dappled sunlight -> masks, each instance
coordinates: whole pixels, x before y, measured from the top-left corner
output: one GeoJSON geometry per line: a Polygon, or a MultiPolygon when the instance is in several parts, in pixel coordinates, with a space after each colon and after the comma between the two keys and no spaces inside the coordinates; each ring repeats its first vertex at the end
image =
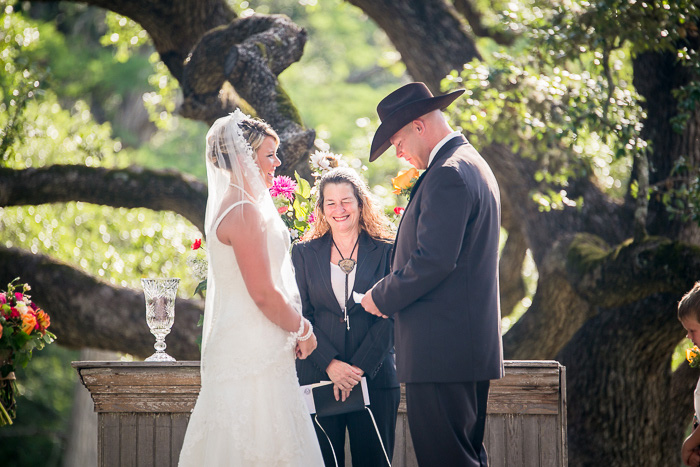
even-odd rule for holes
{"type": "Polygon", "coordinates": [[[178,277],[182,279],[180,290],[182,296],[190,296],[198,281],[192,275],[186,263],[191,243],[202,234],[183,217],[170,212],[155,212],[145,209],[114,208],[79,202],[52,205],[0,208],[0,228],[3,232],[3,246],[25,248],[36,254],[45,254],[78,266],[87,273],[96,275],[111,284],[140,289],[140,277],[178,277]]]}

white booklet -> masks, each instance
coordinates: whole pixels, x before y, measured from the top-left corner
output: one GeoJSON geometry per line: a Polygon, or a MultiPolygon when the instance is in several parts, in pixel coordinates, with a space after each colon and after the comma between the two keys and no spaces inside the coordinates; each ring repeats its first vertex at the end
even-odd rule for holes
{"type": "MultiPolygon", "coordinates": [[[[322,382],[301,386],[300,385],[300,389],[310,414],[315,414],[316,412],[313,396],[312,389],[315,387],[326,385],[333,385],[332,381],[320,381],[322,382]]],[[[369,395],[367,386],[366,377],[363,376],[361,380],[361,386],[364,403],[367,407],[370,404],[369,395]]]]}

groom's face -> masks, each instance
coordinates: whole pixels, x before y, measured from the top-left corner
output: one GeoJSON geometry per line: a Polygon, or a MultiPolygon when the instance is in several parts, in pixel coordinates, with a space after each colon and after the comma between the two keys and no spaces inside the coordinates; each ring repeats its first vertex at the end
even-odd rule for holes
{"type": "Polygon", "coordinates": [[[421,136],[425,133],[424,127],[420,121],[415,120],[406,125],[391,137],[390,141],[396,150],[396,157],[404,159],[417,169],[421,170],[427,167],[429,152],[424,150],[425,142],[421,136]]]}

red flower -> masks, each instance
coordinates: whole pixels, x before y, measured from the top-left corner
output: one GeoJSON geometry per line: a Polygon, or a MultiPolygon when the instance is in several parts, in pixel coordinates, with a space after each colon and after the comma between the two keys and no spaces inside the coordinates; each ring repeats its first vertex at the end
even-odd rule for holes
{"type": "Polygon", "coordinates": [[[19,312],[16,308],[12,307],[10,317],[13,318],[18,318],[20,317],[20,313],[19,312]]]}
{"type": "Polygon", "coordinates": [[[284,214],[289,210],[289,206],[280,206],[277,210],[279,214],[284,214]]]}
{"type": "Polygon", "coordinates": [[[196,250],[200,248],[202,243],[202,240],[200,239],[196,239],[191,246],[192,251],[193,250],[196,250]]]}
{"type": "Polygon", "coordinates": [[[394,213],[398,216],[404,215],[403,214],[406,208],[400,207],[395,207],[394,209],[394,213]]]}

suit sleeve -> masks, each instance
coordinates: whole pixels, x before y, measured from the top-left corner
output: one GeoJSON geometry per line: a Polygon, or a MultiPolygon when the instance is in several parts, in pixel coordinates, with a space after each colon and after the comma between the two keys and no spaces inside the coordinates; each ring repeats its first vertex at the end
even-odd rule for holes
{"type": "MultiPolygon", "coordinates": [[[[299,244],[295,244],[292,249],[291,255],[295,271],[295,275],[300,294],[302,305],[302,314],[306,318],[314,325],[314,308],[309,296],[307,277],[304,261],[303,246],[299,244]]],[[[338,357],[341,354],[336,350],[327,336],[322,330],[315,326],[314,330],[317,340],[317,347],[307,358],[321,371],[325,373],[328,366],[333,359],[338,357]]]]}
{"type": "MultiPolygon", "coordinates": [[[[370,379],[374,378],[381,367],[382,363],[393,346],[394,321],[393,318],[384,319],[377,317],[354,354],[350,359],[350,363],[362,369],[370,379]]],[[[384,263],[386,266],[383,274],[387,275],[390,271],[391,254],[392,248],[387,246],[385,252],[384,263]]]]}
{"type": "Polygon", "coordinates": [[[379,310],[384,314],[390,316],[424,296],[440,283],[455,267],[462,245],[469,217],[474,201],[466,183],[455,167],[440,166],[434,168],[430,183],[424,184],[416,230],[416,247],[403,267],[394,271],[378,283],[373,290],[372,297],[379,310]]]}

